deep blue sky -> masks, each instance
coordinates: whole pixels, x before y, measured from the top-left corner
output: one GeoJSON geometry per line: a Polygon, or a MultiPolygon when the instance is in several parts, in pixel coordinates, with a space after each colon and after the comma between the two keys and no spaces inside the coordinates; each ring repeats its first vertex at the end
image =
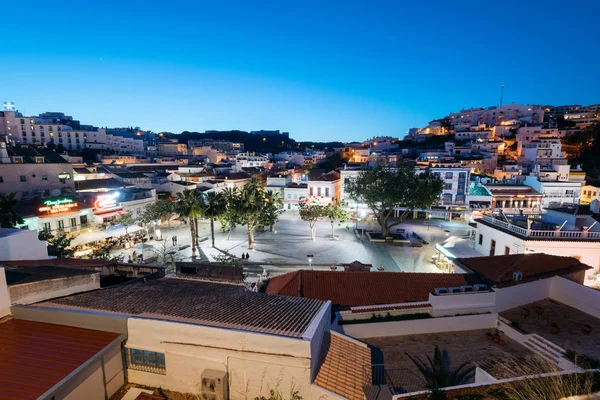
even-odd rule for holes
{"type": "Polygon", "coordinates": [[[89,2],[79,1],[5,1],[0,22],[3,40],[0,46],[0,101],[12,100],[25,115],[49,111],[64,111],[85,123],[103,126],[138,126],[155,131],[170,131],[218,129],[278,129],[288,131],[296,140],[359,140],[376,135],[402,136],[412,126],[422,126],[432,119],[465,107],[497,105],[501,84],[505,84],[505,103],[547,104],[600,103],[600,39],[600,1],[445,1],[315,1],[181,2],[115,1],[89,2]]]}

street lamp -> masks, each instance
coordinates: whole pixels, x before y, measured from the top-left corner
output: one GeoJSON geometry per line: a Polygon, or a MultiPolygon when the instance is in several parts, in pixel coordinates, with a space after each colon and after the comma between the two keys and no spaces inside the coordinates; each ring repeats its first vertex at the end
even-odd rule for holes
{"type": "Polygon", "coordinates": [[[155,231],[157,239],[158,240],[162,240],[162,233],[160,229],[156,229],[155,231]]]}
{"type": "Polygon", "coordinates": [[[313,255],[311,254],[309,255],[307,255],[307,257],[309,265],[309,269],[313,270],[312,269],[312,261],[313,255]]]}

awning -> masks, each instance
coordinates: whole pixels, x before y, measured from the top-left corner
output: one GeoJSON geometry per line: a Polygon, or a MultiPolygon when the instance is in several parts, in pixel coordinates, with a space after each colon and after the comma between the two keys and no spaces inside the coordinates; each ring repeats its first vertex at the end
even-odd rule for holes
{"type": "Polygon", "coordinates": [[[109,212],[101,214],[95,214],[96,217],[105,218],[113,217],[120,214],[124,214],[127,213],[123,210],[116,210],[118,211],[109,212]]]}

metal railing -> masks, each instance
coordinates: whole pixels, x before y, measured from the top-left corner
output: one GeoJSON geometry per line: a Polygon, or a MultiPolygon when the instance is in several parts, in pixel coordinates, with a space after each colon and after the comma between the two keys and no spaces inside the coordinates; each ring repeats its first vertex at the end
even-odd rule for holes
{"type": "Polygon", "coordinates": [[[491,215],[483,215],[482,220],[509,231],[525,237],[550,238],[579,239],[600,239],[600,232],[592,232],[583,230],[579,231],[551,230],[543,230],[527,229],[496,218],[491,215]]]}

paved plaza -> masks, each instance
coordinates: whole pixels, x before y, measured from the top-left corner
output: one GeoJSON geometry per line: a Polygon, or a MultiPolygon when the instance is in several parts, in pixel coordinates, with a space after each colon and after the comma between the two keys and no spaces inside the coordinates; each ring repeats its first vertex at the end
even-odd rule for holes
{"type": "MultiPolygon", "coordinates": [[[[318,221],[315,240],[310,240],[310,230],[307,222],[301,220],[295,211],[286,211],[275,225],[276,232],[255,232],[255,245],[253,249],[248,249],[246,226],[239,226],[230,234],[221,232],[219,223],[215,225],[216,248],[211,248],[209,222],[200,221],[199,235],[210,239],[200,242],[201,258],[211,260],[225,252],[237,257],[245,253],[251,255],[245,269],[251,275],[261,273],[263,269],[274,274],[309,267],[307,255],[312,255],[311,267],[315,269],[330,269],[331,265],[356,261],[372,264],[375,268],[382,267],[387,271],[424,272],[440,272],[431,261],[432,257],[436,252],[435,243],[441,243],[451,235],[460,235],[465,233],[468,227],[465,223],[439,220],[410,220],[397,227],[408,233],[415,232],[425,239],[429,244],[422,247],[411,247],[407,245],[376,243],[369,242],[366,237],[355,233],[355,222],[347,222],[335,227],[336,240],[331,238],[331,224],[327,221],[318,221]]],[[[191,245],[188,225],[172,221],[170,230],[165,223],[160,228],[163,236],[171,245],[171,238],[176,235],[178,246],[191,245]]],[[[191,261],[192,249],[188,247],[178,252],[178,259],[191,261]]],[[[144,258],[152,257],[154,252],[150,247],[144,250],[144,258]]],[[[125,256],[126,261],[133,249],[115,251],[125,256]]],[[[374,225],[358,224],[359,232],[362,228],[373,229],[374,225]]],[[[162,242],[150,241],[149,246],[162,247],[162,242]]],[[[91,232],[87,234],[97,238],[106,234],[91,232]]],[[[108,235],[116,235],[125,230],[121,229],[108,235]]],[[[77,238],[79,242],[85,241],[85,236],[77,238]]]]}

